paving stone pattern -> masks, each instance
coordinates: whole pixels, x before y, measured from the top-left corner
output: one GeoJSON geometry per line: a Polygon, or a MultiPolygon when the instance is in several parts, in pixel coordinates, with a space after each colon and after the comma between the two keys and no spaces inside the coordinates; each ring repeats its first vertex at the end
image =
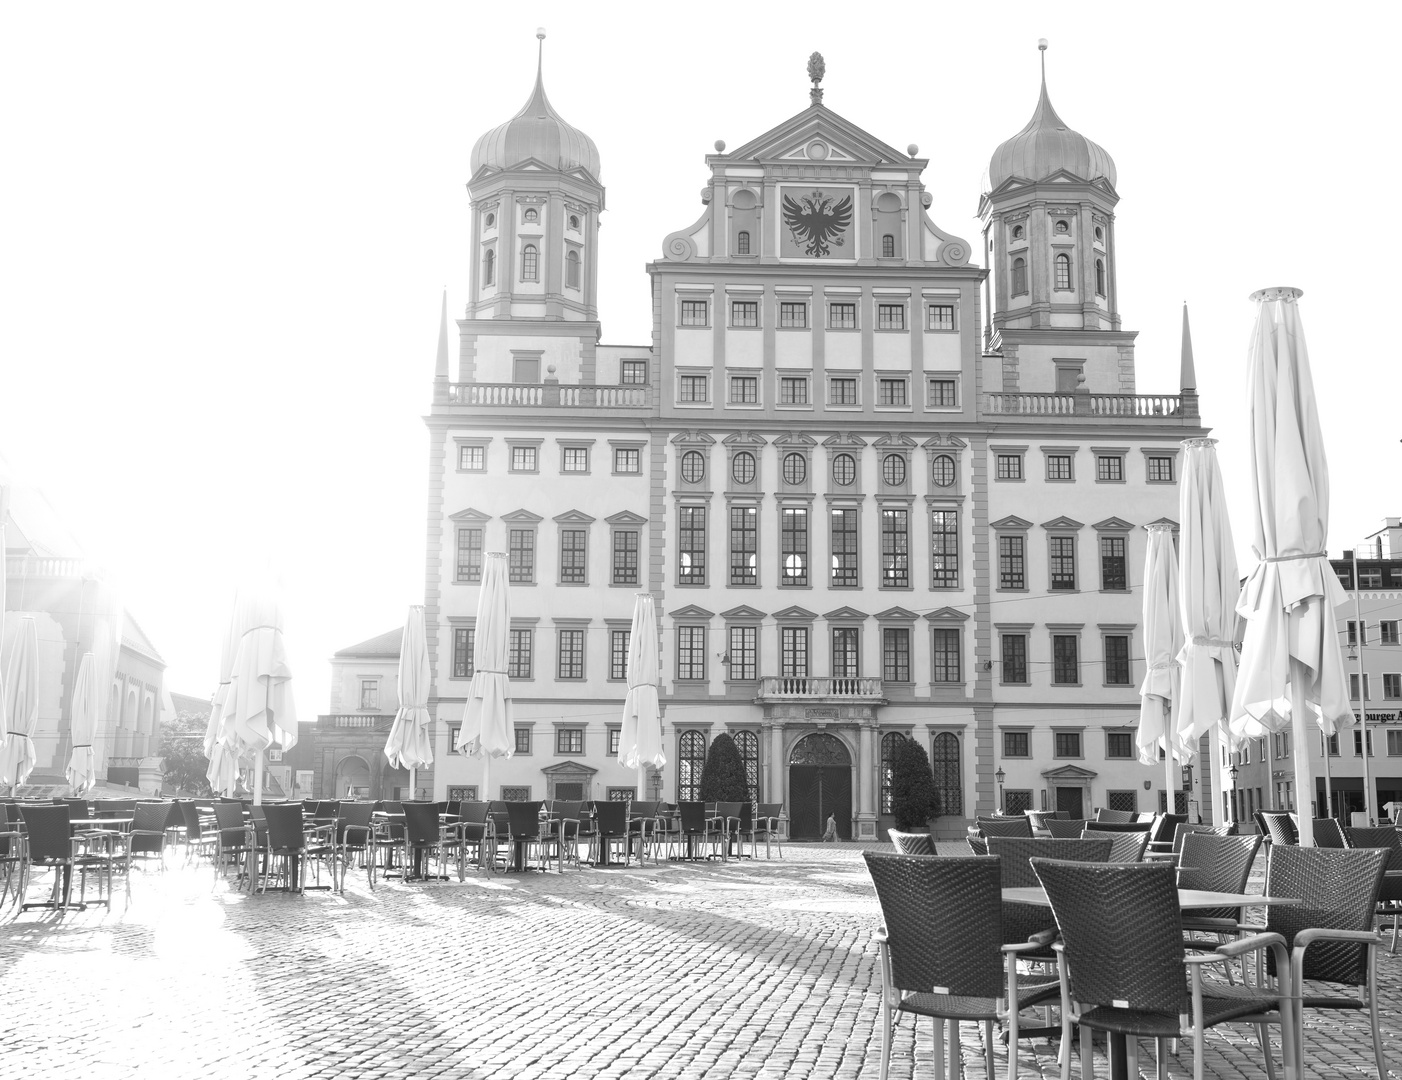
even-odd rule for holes
{"type": "MultiPolygon", "coordinates": [[[[0,995],[8,1006],[0,1030],[0,1077],[383,1078],[677,1078],[875,1078],[879,1070],[879,975],[871,935],[879,910],[856,844],[793,844],[771,861],[649,864],[644,868],[469,876],[467,882],[380,882],[372,894],[361,873],[350,876],[346,893],[250,896],[232,890],[208,868],[135,874],[130,907],[123,908],[120,886],[114,911],[0,913],[0,995]]],[[[1310,1016],[1310,1075],[1370,1076],[1373,1060],[1366,1025],[1349,1013],[1310,1016]]],[[[1212,1077],[1264,1077],[1261,1057],[1242,1028],[1210,1035],[1205,1068],[1212,1077]]],[[[891,1076],[935,1078],[930,1024],[899,1021],[891,1076]]],[[[1400,1066],[1402,957],[1382,960],[1386,1037],[1400,1066]]],[[[1056,1077],[1055,1045],[1021,1043],[1021,1075],[1056,1077]]],[[[963,1074],[972,1080],[986,1075],[968,1026],[963,1074]]],[[[1169,1059],[1172,1077],[1191,1076],[1191,1054],[1169,1059]]],[[[1146,1044],[1140,1067],[1153,1076],[1152,1049],[1146,1044]]],[[[41,899],[46,875],[32,881],[31,899],[41,899]]]]}

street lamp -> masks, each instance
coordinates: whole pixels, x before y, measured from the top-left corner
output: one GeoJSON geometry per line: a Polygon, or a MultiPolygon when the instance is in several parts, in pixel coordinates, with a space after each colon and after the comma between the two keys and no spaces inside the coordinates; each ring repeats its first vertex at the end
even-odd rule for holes
{"type": "MultiPolygon", "coordinates": [[[[1191,816],[1191,810],[1193,787],[1193,767],[1190,762],[1182,767],[1182,779],[1183,789],[1185,793],[1185,812],[1191,816]]],[[[1169,812],[1176,813],[1176,805],[1169,812]]]]}
{"type": "Polygon", "coordinates": [[[1003,792],[1003,786],[1006,774],[1000,766],[995,773],[995,778],[997,781],[999,789],[999,794],[998,803],[1000,812],[1005,812],[1005,806],[1003,792]]]}
{"type": "Polygon", "coordinates": [[[1238,822],[1238,815],[1237,802],[1238,798],[1237,783],[1239,773],[1237,765],[1233,762],[1229,768],[1228,773],[1231,785],[1231,796],[1229,802],[1229,807],[1231,819],[1231,824],[1236,825],[1238,822]]]}

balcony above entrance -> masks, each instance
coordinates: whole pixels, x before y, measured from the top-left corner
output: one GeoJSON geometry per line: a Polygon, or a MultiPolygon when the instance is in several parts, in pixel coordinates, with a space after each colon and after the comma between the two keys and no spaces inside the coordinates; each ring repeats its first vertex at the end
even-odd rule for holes
{"type": "Polygon", "coordinates": [[[760,704],[793,703],[858,703],[875,705],[884,703],[882,680],[876,677],[763,676],[756,702],[760,704]]]}

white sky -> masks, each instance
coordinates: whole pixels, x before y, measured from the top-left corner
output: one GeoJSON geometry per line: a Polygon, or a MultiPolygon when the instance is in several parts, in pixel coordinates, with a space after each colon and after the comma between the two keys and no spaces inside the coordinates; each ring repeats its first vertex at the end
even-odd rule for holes
{"type": "MultiPolygon", "coordinates": [[[[705,156],[719,137],[735,148],[807,106],[806,57],[826,56],[825,104],[897,148],[919,143],[937,224],[974,241],[980,178],[992,150],[1032,115],[1038,88],[1037,37],[1049,37],[1049,93],[1065,122],[1105,146],[1119,166],[1119,286],[1124,327],[1138,330],[1139,392],[1177,392],[1181,301],[1190,302],[1204,422],[1215,427],[1227,485],[1237,505],[1246,499],[1243,366],[1254,310],[1246,295],[1263,285],[1298,285],[1332,469],[1331,553],[1402,512],[1398,366],[1386,339],[1401,284],[1394,250],[1397,5],[1180,4],[1169,10],[1122,4],[827,5],[809,2],[723,8],[609,4],[6,4],[0,18],[0,449],[21,481],[43,488],[90,554],[119,579],[128,606],[167,660],[169,689],[206,697],[217,683],[220,642],[241,568],[270,551],[284,576],[299,715],[326,711],[331,652],[394,627],[423,595],[427,412],[442,288],[457,313],[467,300],[468,158],[476,137],[520,109],[534,80],[537,24],[547,26],[546,83],[553,105],[599,144],[608,203],[601,232],[600,305],[605,343],[650,341],[648,261],[658,258],[663,237],[698,218],[705,156]]],[[[1239,548],[1249,539],[1244,511],[1234,522],[1239,548]]]]}

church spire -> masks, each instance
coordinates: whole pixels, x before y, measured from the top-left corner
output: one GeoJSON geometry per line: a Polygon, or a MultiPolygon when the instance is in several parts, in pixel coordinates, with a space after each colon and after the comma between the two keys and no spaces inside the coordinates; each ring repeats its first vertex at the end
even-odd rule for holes
{"type": "Polygon", "coordinates": [[[436,399],[446,400],[449,381],[449,349],[448,326],[447,297],[445,288],[443,292],[440,327],[434,379],[436,399]]]}
{"type": "Polygon", "coordinates": [[[1180,371],[1180,390],[1196,390],[1196,379],[1193,353],[1190,333],[1188,309],[1185,301],[1183,307],[1182,336],[1180,371]]]}

